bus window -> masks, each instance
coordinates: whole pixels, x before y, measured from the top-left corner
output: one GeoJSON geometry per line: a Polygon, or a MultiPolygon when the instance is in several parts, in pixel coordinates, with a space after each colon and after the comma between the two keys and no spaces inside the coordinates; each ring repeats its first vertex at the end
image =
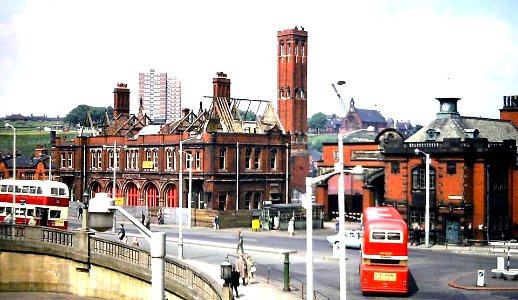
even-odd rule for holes
{"type": "Polygon", "coordinates": [[[41,187],[38,187],[37,190],[37,194],[42,194],[43,192],[41,187]]]}
{"type": "Polygon", "coordinates": [[[23,208],[16,208],[15,210],[15,214],[18,216],[24,216],[25,214],[25,210],[27,209],[23,208]]]}
{"type": "Polygon", "coordinates": [[[21,193],[21,187],[20,186],[16,186],[16,193],[21,193]]]}
{"type": "Polygon", "coordinates": [[[51,188],[51,195],[58,195],[58,189],[56,188],[51,188]]]}
{"type": "Polygon", "coordinates": [[[29,191],[29,186],[23,186],[22,189],[22,193],[28,193],[29,191]]]}
{"type": "Polygon", "coordinates": [[[6,207],[6,212],[7,214],[12,213],[12,207],[6,207]]]}
{"type": "Polygon", "coordinates": [[[0,207],[0,214],[6,213],[5,212],[5,207],[1,206],[0,207]]]}
{"type": "Polygon", "coordinates": [[[52,218],[60,218],[61,212],[60,210],[50,210],[49,217],[52,218]]]}
{"type": "Polygon", "coordinates": [[[34,214],[34,209],[27,209],[27,216],[33,216],[34,214]]]}
{"type": "Polygon", "coordinates": [[[64,188],[59,188],[59,195],[66,195],[66,192],[64,188]]]}
{"type": "Polygon", "coordinates": [[[36,187],[34,186],[30,186],[30,192],[31,194],[35,194],[36,192],[36,187]]]}
{"type": "Polygon", "coordinates": [[[36,209],[36,216],[37,218],[41,218],[42,216],[42,209],[38,207],[36,209]]]}
{"type": "Polygon", "coordinates": [[[387,235],[387,239],[393,241],[400,241],[401,239],[401,234],[397,232],[388,232],[387,235]]]}
{"type": "Polygon", "coordinates": [[[385,238],[385,232],[374,231],[371,235],[373,240],[384,240],[385,238]]]}
{"type": "Polygon", "coordinates": [[[7,192],[8,187],[6,185],[2,185],[1,188],[0,192],[1,191],[2,192],[7,192]]]}
{"type": "Polygon", "coordinates": [[[9,193],[12,193],[13,191],[13,186],[11,185],[10,184],[7,188],[9,193]]]}

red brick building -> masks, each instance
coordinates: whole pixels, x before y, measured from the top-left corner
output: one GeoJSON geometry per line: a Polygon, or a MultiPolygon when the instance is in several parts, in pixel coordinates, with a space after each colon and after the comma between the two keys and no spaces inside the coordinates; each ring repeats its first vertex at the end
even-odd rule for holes
{"type": "MultiPolygon", "coordinates": [[[[48,172],[50,162],[47,149],[43,146],[38,146],[35,150],[34,156],[30,157],[21,155],[16,155],[16,179],[39,180],[48,180],[53,174],[48,172]]],[[[13,159],[12,154],[4,157],[0,157],[0,179],[7,178],[12,178],[13,164],[13,159]]],[[[55,167],[55,162],[53,162],[51,166],[55,167]]]]}
{"type": "Polygon", "coordinates": [[[221,71],[213,81],[215,95],[210,98],[210,108],[196,113],[187,110],[180,120],[163,125],[153,125],[141,111],[137,116],[129,115],[129,90],[125,84],[119,84],[114,90],[114,119],[101,123],[98,130],[94,130],[71,141],[56,139],[54,158],[57,162],[57,169],[62,181],[73,187],[75,197],[81,197],[84,191],[91,195],[101,191],[112,194],[114,161],[116,166],[116,196],[124,199],[124,205],[152,207],[179,207],[179,184],[181,167],[183,178],[183,207],[187,207],[187,193],[189,185],[189,168],[192,168],[192,208],[205,208],[219,210],[228,210],[262,208],[263,202],[269,200],[275,203],[284,203],[288,198],[286,193],[289,180],[286,169],[286,160],[290,153],[290,136],[285,134],[271,103],[262,102],[262,115],[253,121],[243,121],[240,115],[238,103],[247,101],[230,98],[230,79],[221,71]],[[182,165],[180,165],[180,140],[182,144],[182,165]]]}
{"type": "MultiPolygon", "coordinates": [[[[461,116],[457,109],[457,103],[461,98],[437,98],[440,107],[436,119],[404,141],[401,136],[386,130],[381,132],[376,139],[377,143],[365,143],[364,148],[379,149],[379,168],[372,168],[367,160],[354,160],[354,156],[350,155],[358,145],[352,144],[344,144],[344,160],[346,167],[358,164],[369,167],[364,179],[358,183],[353,183],[353,191],[356,192],[358,184],[363,186],[363,205],[390,205],[396,207],[406,220],[408,224],[417,223],[425,226],[425,165],[423,157],[416,155],[415,148],[431,156],[430,175],[430,219],[432,238],[457,242],[465,238],[489,239],[516,238],[518,227],[518,177],[516,140],[518,140],[518,96],[505,96],[499,119],[461,116]]],[[[331,166],[336,159],[328,153],[334,149],[326,150],[331,145],[324,145],[324,154],[322,166],[331,166]]],[[[334,201],[331,196],[326,200],[324,192],[317,193],[317,200],[322,203],[334,201]]],[[[331,178],[320,190],[333,190],[335,185],[331,178]]]]}

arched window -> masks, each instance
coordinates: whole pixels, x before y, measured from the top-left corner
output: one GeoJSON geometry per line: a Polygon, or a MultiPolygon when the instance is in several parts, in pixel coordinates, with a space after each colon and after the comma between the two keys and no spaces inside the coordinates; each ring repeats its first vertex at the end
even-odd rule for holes
{"type": "Polygon", "coordinates": [[[137,206],[139,205],[138,201],[139,197],[139,192],[137,186],[133,183],[129,183],[127,188],[127,192],[126,199],[127,203],[125,203],[129,206],[137,206]]]}
{"type": "Polygon", "coordinates": [[[178,207],[178,198],[176,194],[176,186],[172,184],[171,184],[167,186],[165,190],[165,202],[167,207],[178,207]]]}
{"type": "Polygon", "coordinates": [[[145,189],[146,201],[148,207],[158,207],[158,201],[159,195],[157,187],[153,184],[148,184],[145,189]]]}
{"type": "Polygon", "coordinates": [[[225,148],[220,148],[219,155],[219,169],[221,170],[226,169],[226,155],[227,149],[225,148]]]}

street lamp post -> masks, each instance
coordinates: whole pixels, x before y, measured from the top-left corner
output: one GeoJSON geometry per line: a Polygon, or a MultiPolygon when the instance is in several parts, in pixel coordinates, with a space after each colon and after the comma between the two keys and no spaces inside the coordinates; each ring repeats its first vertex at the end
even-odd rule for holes
{"type": "MultiPolygon", "coordinates": [[[[117,143],[118,142],[114,141],[113,146],[113,178],[112,197],[115,201],[116,199],[116,170],[118,166],[117,159],[117,154],[116,156],[117,150],[117,143]]],[[[112,232],[116,232],[116,213],[114,213],[113,216],[113,225],[112,232]]],[[[104,148],[110,147],[108,146],[104,146],[104,148]]]]}
{"type": "Polygon", "coordinates": [[[165,277],[164,273],[165,267],[166,245],[166,236],[165,232],[152,232],[138,221],[129,213],[121,207],[115,205],[114,200],[109,198],[107,193],[97,193],[94,198],[90,199],[89,204],[89,221],[90,227],[98,231],[107,231],[112,223],[110,218],[114,218],[109,215],[117,211],[129,220],[139,231],[150,244],[151,266],[151,300],[163,300],[165,295],[165,277]]]}
{"type": "Polygon", "coordinates": [[[417,148],[413,151],[416,155],[423,154],[425,157],[425,247],[429,247],[429,242],[430,220],[430,166],[431,162],[430,155],[417,148]]]}
{"type": "MultiPolygon", "coordinates": [[[[339,220],[338,241],[339,252],[340,284],[340,299],[346,299],[346,256],[344,240],[345,230],[345,207],[344,184],[343,155],[343,138],[348,135],[361,131],[366,131],[370,132],[374,131],[374,127],[370,126],[368,128],[355,130],[343,135],[339,132],[338,137],[338,162],[335,166],[335,172],[339,172],[338,197],[339,220]]],[[[349,171],[350,175],[351,176],[355,173],[363,172],[363,168],[360,166],[356,166],[353,170],[349,171]]],[[[351,195],[352,193],[352,177],[351,177],[351,195]]]]}
{"type": "MultiPolygon", "coordinates": [[[[306,280],[307,288],[306,288],[308,299],[313,298],[313,245],[312,241],[313,237],[313,222],[312,201],[313,197],[312,192],[312,185],[323,181],[337,174],[341,174],[343,179],[343,166],[341,163],[335,163],[335,171],[312,178],[308,177],[306,179],[306,196],[304,197],[303,204],[306,211],[306,243],[307,241],[306,250],[306,280]]],[[[356,166],[351,170],[346,171],[352,174],[363,174],[363,168],[360,166],[356,166]]],[[[343,240],[339,237],[339,247],[344,250],[340,252],[340,258],[343,257],[344,261],[342,262],[345,266],[345,249],[343,246],[343,240]]],[[[345,299],[346,295],[346,288],[341,286],[341,299],[345,299]]],[[[340,273],[341,277],[341,284],[345,284],[345,274],[340,273]]],[[[343,180],[341,186],[339,184],[339,190],[342,190],[342,201],[343,199],[343,180]]],[[[339,267],[345,271],[345,267],[339,267]]],[[[343,226],[342,222],[340,222],[341,226],[343,226]]],[[[342,231],[345,228],[341,227],[342,231]]]]}
{"type": "Polygon", "coordinates": [[[188,153],[185,153],[188,155],[189,165],[189,175],[188,200],[188,212],[189,210],[188,217],[188,228],[191,228],[192,226],[192,211],[191,213],[192,207],[192,171],[193,165],[192,167],[193,161],[193,155],[188,153]]]}
{"type": "MultiPolygon", "coordinates": [[[[179,203],[179,228],[178,249],[178,258],[183,260],[183,201],[183,143],[197,138],[199,137],[191,137],[184,140],[180,140],[179,145],[179,203]]],[[[191,165],[190,176],[191,181],[192,179],[192,167],[191,165]]],[[[190,205],[190,197],[189,199],[189,207],[190,205]]],[[[190,215],[190,208],[189,213],[190,215]]]]}
{"type": "Polygon", "coordinates": [[[15,209],[16,201],[16,128],[10,124],[6,123],[5,126],[7,128],[11,128],[13,131],[13,152],[12,156],[13,160],[13,177],[12,182],[13,186],[12,195],[12,199],[13,203],[12,212],[13,223],[16,223],[15,209]]]}

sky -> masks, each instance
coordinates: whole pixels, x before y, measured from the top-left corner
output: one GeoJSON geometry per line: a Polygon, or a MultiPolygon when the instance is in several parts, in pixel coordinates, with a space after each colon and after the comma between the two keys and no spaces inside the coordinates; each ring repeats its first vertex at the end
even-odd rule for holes
{"type": "Polygon", "coordinates": [[[459,97],[458,110],[464,116],[498,118],[504,95],[518,95],[518,1],[461,0],[423,1],[374,0],[370,1],[238,1],[158,1],[0,0],[0,117],[13,114],[63,116],[81,104],[97,107],[113,106],[113,89],[117,83],[127,83],[131,91],[131,113],[138,113],[138,74],[154,68],[158,72],[165,72],[182,80],[182,105],[197,111],[201,101],[206,109],[210,103],[204,96],[212,96],[212,80],[218,72],[224,72],[231,80],[231,97],[275,101],[277,93],[277,31],[303,26],[308,33],[308,81],[307,85],[308,117],[318,112],[342,116],[346,113],[330,84],[342,80],[347,83],[337,87],[347,106],[353,97],[357,108],[378,110],[384,117],[426,125],[434,119],[439,109],[437,97],[459,97]]]}

